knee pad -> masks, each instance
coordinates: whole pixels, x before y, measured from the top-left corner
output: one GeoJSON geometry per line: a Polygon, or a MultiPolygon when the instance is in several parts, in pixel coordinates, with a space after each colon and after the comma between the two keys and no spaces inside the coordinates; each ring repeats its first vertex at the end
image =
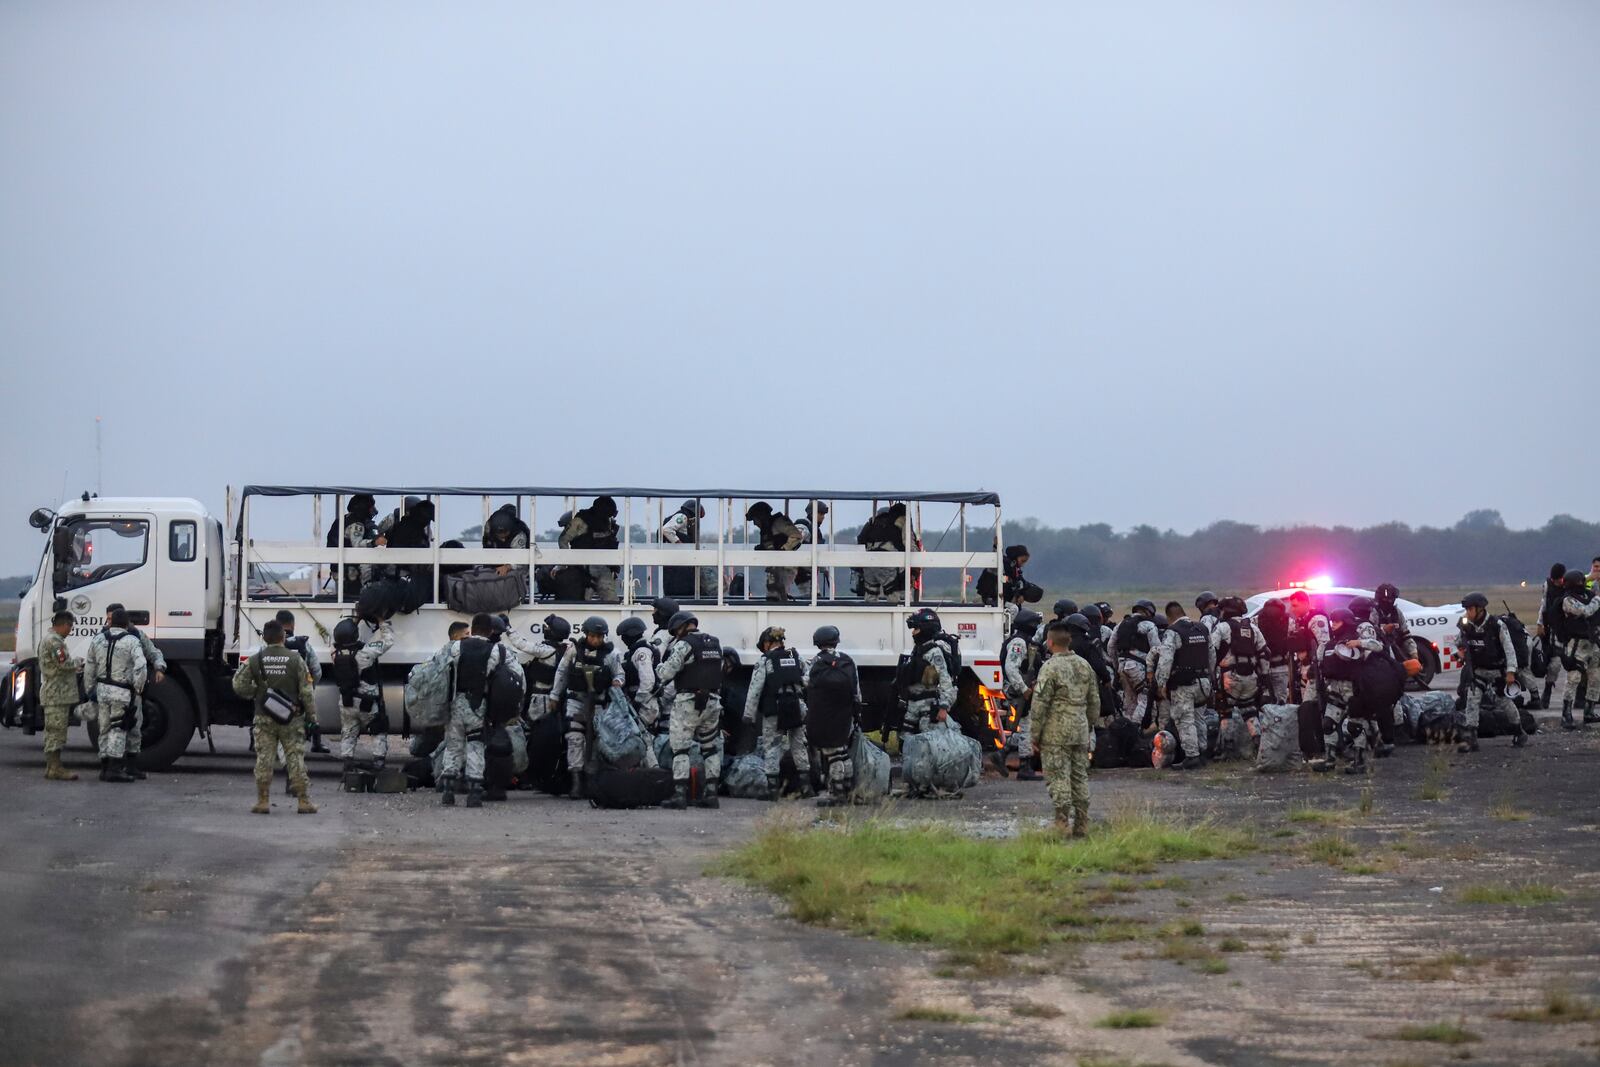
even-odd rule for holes
{"type": "Polygon", "coordinates": [[[1325,715],[1322,720],[1322,730],[1324,734],[1332,734],[1338,731],[1338,724],[1330,717],[1325,715]]]}

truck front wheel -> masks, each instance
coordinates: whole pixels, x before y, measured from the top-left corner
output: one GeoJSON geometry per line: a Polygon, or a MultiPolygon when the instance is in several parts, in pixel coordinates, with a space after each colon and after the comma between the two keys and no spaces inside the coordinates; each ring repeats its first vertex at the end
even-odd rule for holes
{"type": "Polygon", "coordinates": [[[144,695],[144,709],[141,717],[142,747],[137,764],[146,771],[165,769],[177,761],[186,750],[196,730],[196,719],[193,701],[184,685],[170,674],[160,682],[148,686],[144,695]]]}

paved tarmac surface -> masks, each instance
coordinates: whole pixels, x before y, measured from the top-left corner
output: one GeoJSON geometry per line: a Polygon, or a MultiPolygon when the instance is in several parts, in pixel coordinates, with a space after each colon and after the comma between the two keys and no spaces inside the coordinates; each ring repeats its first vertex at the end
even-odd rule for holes
{"type": "MultiPolygon", "coordinates": [[[[8,805],[1,869],[0,1064],[152,1065],[543,1064],[1074,1064],[1097,1053],[1144,1064],[1444,1063],[1455,1050],[1382,1039],[1405,1021],[1462,1020],[1484,1039],[1466,1048],[1476,1063],[1593,1063],[1600,1024],[1550,1026],[1502,1021],[1495,1013],[1534,1003],[1554,984],[1581,996],[1600,996],[1600,817],[1594,814],[1600,731],[1543,733],[1522,753],[1495,739],[1476,758],[1406,747],[1377,768],[1374,811],[1338,831],[1378,868],[1359,874],[1308,860],[1297,848],[1322,830],[1285,821],[1295,805],[1354,811],[1367,780],[1297,774],[1265,777],[1224,765],[1186,776],[1134,770],[1095,774],[1097,810],[1131,799],[1262,827],[1268,850],[1239,862],[1185,865],[1186,887],[1128,895],[1120,910],[1155,924],[1189,916],[1249,944],[1224,976],[1204,976],[1131,945],[1095,945],[1001,978],[938,978],[936,954],[808,928],[787,920],[767,897],[703,873],[716,854],[747,837],[775,806],[726,799],[721,811],[611,813],[531,793],[476,811],[440,808],[433,793],[388,796],[339,794],[333,761],[313,764],[318,816],[297,816],[280,790],[269,819],[247,813],[253,798],[243,731],[218,730],[218,755],[198,744],[175,769],[127,787],[101,784],[80,729],[67,758],[85,780],[55,784],[40,777],[39,738],[0,731],[0,785],[8,805]],[[1458,885],[1534,879],[1567,888],[1566,900],[1537,908],[1478,908],[1451,902],[1458,885]],[[1450,949],[1503,965],[1474,966],[1452,981],[1399,980],[1394,964],[1450,949]],[[1091,1024],[1114,1007],[1156,1007],[1167,1025],[1147,1031],[1102,1031],[1091,1024]],[[894,1018],[907,1004],[950,1006],[982,1020],[970,1025],[908,1023],[894,1018]],[[1064,1013],[1050,1020],[1016,1018],[1009,1009],[1020,1000],[1047,1003],[1064,1013]],[[1443,776],[1445,800],[1418,800],[1423,776],[1443,776]],[[1491,811],[1525,809],[1527,821],[1499,822],[1491,811]]],[[[960,802],[898,804],[894,817],[954,819],[1006,832],[1046,814],[1041,786],[989,780],[960,802]]]]}

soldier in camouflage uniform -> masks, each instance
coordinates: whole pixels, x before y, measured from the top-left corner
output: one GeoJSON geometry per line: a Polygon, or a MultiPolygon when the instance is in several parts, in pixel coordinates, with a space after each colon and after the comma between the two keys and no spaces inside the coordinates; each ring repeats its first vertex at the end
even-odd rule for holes
{"type": "MultiPolygon", "coordinates": [[[[668,741],[672,752],[674,795],[663,803],[663,807],[681,810],[687,807],[691,768],[690,745],[699,744],[707,784],[721,780],[721,734],[723,665],[721,643],[714,637],[699,631],[697,617],[681,611],[670,618],[666,627],[674,640],[657,674],[661,681],[675,686],[669,717],[668,741]]],[[[714,786],[708,785],[695,802],[699,807],[716,808],[720,806],[714,786]]]]}
{"type": "Polygon", "coordinates": [[[1583,572],[1569,571],[1564,578],[1564,590],[1556,625],[1563,663],[1568,667],[1562,711],[1563,727],[1569,729],[1576,728],[1573,713],[1581,692],[1583,698],[1580,710],[1584,725],[1600,721],[1594,710],[1595,697],[1600,694],[1600,647],[1597,643],[1596,620],[1600,607],[1600,600],[1589,587],[1583,572]]]}
{"type": "MultiPolygon", "coordinates": [[[[619,546],[619,530],[616,518],[618,512],[615,500],[609,496],[598,496],[590,507],[574,512],[559,538],[560,548],[589,549],[613,549],[619,546]]],[[[590,564],[585,567],[596,600],[609,603],[617,601],[616,587],[617,569],[608,564],[590,564]]]]}
{"type": "Polygon", "coordinates": [[[108,613],[108,626],[92,640],[85,668],[85,690],[95,699],[99,729],[99,747],[102,766],[101,781],[124,782],[137,780],[127,769],[127,733],[135,720],[138,696],[147,681],[146,658],[136,637],[129,631],[126,610],[118,608],[108,613]]]}
{"type": "Polygon", "coordinates": [[[915,644],[896,680],[898,695],[904,709],[900,732],[904,734],[921,733],[936,728],[956,728],[948,715],[956,700],[956,688],[949,670],[951,650],[943,637],[941,620],[933,610],[924,608],[913,613],[907,620],[915,644]]]}
{"type": "Polygon", "coordinates": [[[275,754],[280,744],[285,754],[286,774],[298,802],[297,813],[314,814],[318,809],[310,802],[304,757],[305,735],[304,717],[314,708],[314,692],[309,673],[301,656],[284,645],[284,629],[275,619],[261,627],[265,647],[241,662],[233,679],[233,689],[240,697],[253,701],[255,711],[253,724],[256,740],[255,779],[258,803],[250,810],[256,814],[270,814],[270,792],[275,754]],[[295,710],[286,723],[281,723],[266,710],[269,689],[293,705],[295,710]]]}
{"type": "Polygon", "coordinates": [[[1170,623],[1164,636],[1156,668],[1154,682],[1162,713],[1162,727],[1179,740],[1185,758],[1175,766],[1184,769],[1194,769],[1203,762],[1208,740],[1206,728],[1199,718],[1197,709],[1205,705],[1210,693],[1210,680],[1215,674],[1215,655],[1206,626],[1181,614],[1170,623]]]}
{"type": "MultiPolygon", "coordinates": [[[[1039,668],[1040,650],[1035,643],[1035,635],[1043,620],[1039,613],[1028,609],[1020,609],[1014,621],[1014,629],[1003,650],[1003,691],[1016,712],[1016,728],[1012,735],[1015,751],[1019,760],[1018,779],[1024,781],[1037,780],[1040,776],[1033,771],[1032,762],[1033,745],[1029,735],[1029,712],[1035,679],[1039,668]]],[[[1001,770],[1005,774],[1005,764],[1002,757],[1001,770]]],[[[1058,612],[1062,605],[1058,602],[1058,612]]]]}
{"type": "Polygon", "coordinates": [[[1034,747],[1040,754],[1058,828],[1077,837],[1086,836],[1088,824],[1090,743],[1093,725],[1100,718],[1099,683],[1091,666],[1071,651],[1070,634],[1064,622],[1052,622],[1046,633],[1052,655],[1042,668],[1035,683],[1032,710],[1034,747]]]}
{"type": "Polygon", "coordinates": [[[527,681],[527,701],[526,716],[529,721],[536,721],[552,711],[560,712],[557,694],[564,692],[571,625],[567,620],[551,613],[537,628],[537,640],[508,627],[501,640],[517,653],[527,681]]]}
{"type": "Polygon", "coordinates": [[[1463,617],[1458,624],[1464,662],[1458,687],[1457,710],[1465,713],[1466,736],[1459,742],[1458,753],[1477,752],[1480,712],[1485,705],[1493,708],[1515,725],[1513,746],[1524,747],[1529,740],[1522,726],[1519,710],[1505,692],[1517,679],[1517,663],[1515,643],[1509,627],[1500,618],[1489,615],[1487,598],[1482,592],[1473,592],[1462,598],[1463,617]]]}
{"type": "Polygon", "coordinates": [[[473,617],[470,635],[462,640],[449,642],[441,651],[448,661],[452,683],[450,713],[438,773],[442,805],[455,806],[455,792],[464,785],[467,793],[466,807],[481,808],[483,800],[486,759],[486,721],[488,682],[502,663],[516,664],[515,654],[503,644],[492,641],[497,628],[496,619],[482,612],[473,617]],[[465,687],[476,681],[483,687],[476,692],[469,692],[465,687]]]}
{"type": "Polygon", "coordinates": [[[70,612],[63,610],[53,616],[51,629],[38,646],[37,657],[42,674],[39,698],[44,710],[44,750],[46,761],[45,778],[52,780],[75,780],[79,777],[61,765],[60,753],[66,741],[72,708],[80,702],[78,673],[83,669],[83,661],[68,654],[65,639],[70,632],[75,619],[70,612]]]}
{"type": "MultiPolygon", "coordinates": [[[[1384,652],[1384,646],[1373,623],[1359,620],[1347,607],[1332,612],[1331,616],[1313,616],[1311,633],[1319,635],[1317,653],[1321,668],[1323,707],[1322,723],[1324,750],[1322,758],[1310,765],[1314,771],[1331,771],[1336,767],[1340,750],[1349,748],[1352,762],[1345,768],[1348,774],[1358,774],[1366,769],[1366,752],[1375,745],[1377,730],[1376,720],[1350,718],[1350,706],[1355,697],[1355,675],[1360,663],[1384,652]],[[1324,624],[1319,628],[1314,625],[1318,619],[1324,624]]],[[[1313,679],[1306,700],[1317,700],[1317,686],[1313,679]]]]}
{"type": "MultiPolygon", "coordinates": [[[[165,680],[166,662],[162,653],[152,640],[141,630],[130,622],[127,629],[138,641],[146,662],[147,685],[159,684],[165,680]]],[[[143,779],[148,776],[137,767],[137,758],[142,749],[142,730],[136,718],[128,727],[126,742],[126,773],[137,779],[143,779]]],[[[143,716],[145,695],[141,689],[135,707],[136,715],[143,716]]],[[[107,605],[107,613],[124,608],[119,602],[107,605]]]]}
{"type": "Polygon", "coordinates": [[[787,747],[801,780],[802,798],[815,796],[810,775],[810,750],[805,719],[807,711],[802,693],[805,684],[806,664],[795,650],[785,647],[786,631],[780,627],[769,627],[758,638],[758,655],[747,689],[742,722],[752,725],[761,717],[759,748],[763,756],[769,799],[779,800],[782,755],[787,747]],[[798,705],[799,725],[790,727],[782,726],[784,700],[792,698],[798,705]]]}

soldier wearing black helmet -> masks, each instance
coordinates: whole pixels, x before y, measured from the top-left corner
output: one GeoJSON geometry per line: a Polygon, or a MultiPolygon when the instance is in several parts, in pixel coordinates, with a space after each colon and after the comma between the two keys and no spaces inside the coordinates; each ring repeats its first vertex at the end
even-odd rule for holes
{"type": "Polygon", "coordinates": [[[1233,709],[1239,708],[1253,734],[1255,717],[1263,703],[1287,700],[1287,693],[1273,693],[1271,676],[1267,673],[1271,652],[1263,633],[1248,616],[1244,600],[1229,596],[1219,602],[1219,618],[1211,633],[1210,641],[1217,664],[1221,686],[1219,716],[1229,718],[1233,709]]]}
{"type": "MultiPolygon", "coordinates": [[[[484,527],[481,546],[488,549],[528,551],[532,532],[518,513],[516,503],[508,503],[503,505],[492,514],[484,527]]],[[[514,572],[522,577],[526,589],[528,572],[528,565],[503,563],[496,566],[496,572],[502,575],[514,572]]]]}
{"type": "Polygon", "coordinates": [[[586,794],[587,775],[592,772],[595,755],[593,743],[594,715],[610,698],[611,689],[622,689],[626,680],[621,654],[608,639],[609,627],[605,619],[591,615],[583,621],[579,639],[568,646],[563,658],[564,708],[566,715],[566,743],[570,776],[569,799],[582,799],[586,794]]]}
{"type": "Polygon", "coordinates": [[[1564,728],[1575,729],[1574,708],[1581,703],[1582,720],[1584,724],[1600,721],[1594,710],[1596,696],[1600,693],[1600,636],[1597,632],[1597,615],[1600,611],[1600,599],[1589,585],[1585,573],[1576,569],[1568,569],[1563,577],[1564,593],[1556,635],[1561,647],[1562,661],[1567,670],[1562,716],[1564,728]]]}
{"type": "Polygon", "coordinates": [[[813,635],[813,644],[819,652],[806,663],[805,680],[808,714],[808,732],[822,762],[822,776],[829,792],[817,802],[819,807],[848,806],[855,775],[851,752],[853,737],[858,727],[857,714],[863,703],[858,670],[852,658],[837,649],[841,636],[837,627],[828,625],[818,628],[813,635]]]}
{"type": "MultiPolygon", "coordinates": [[[[377,509],[375,498],[369,494],[356,494],[349,498],[342,522],[337,521],[328,531],[326,548],[338,548],[341,529],[345,548],[385,547],[387,540],[378,530],[374,521],[377,509]]],[[[344,594],[347,600],[353,601],[363,585],[373,578],[373,567],[369,564],[345,565],[344,594]]]]}
{"type": "MultiPolygon", "coordinates": [[[[693,614],[679,611],[668,620],[667,629],[673,641],[658,673],[664,683],[673,683],[675,692],[669,715],[669,743],[673,758],[674,794],[662,806],[680,810],[688,807],[692,747],[698,745],[708,783],[720,781],[722,760],[721,729],[722,708],[720,695],[724,676],[723,650],[718,639],[699,630],[698,620],[693,614]]],[[[714,809],[719,806],[715,788],[705,788],[695,805],[714,809]]]]}
{"type": "Polygon", "coordinates": [[[778,800],[782,756],[787,748],[802,783],[802,797],[815,796],[810,777],[809,742],[806,729],[807,710],[804,698],[805,663],[797,651],[786,646],[786,631],[781,627],[768,627],[758,638],[757,647],[760,655],[755,664],[747,690],[742,722],[748,725],[760,721],[760,750],[763,756],[768,787],[768,799],[778,800]]]}
{"type": "Polygon", "coordinates": [[[560,707],[559,697],[563,694],[568,654],[571,650],[571,623],[552,613],[530,629],[529,636],[508,628],[502,635],[502,641],[517,653],[526,679],[527,717],[532,722],[560,707]]]}
{"type": "MultiPolygon", "coordinates": [[[[869,552],[902,553],[906,550],[908,521],[906,505],[901,501],[879,511],[863,525],[857,536],[857,542],[869,552]]],[[[892,565],[881,567],[869,567],[861,569],[861,587],[864,600],[868,603],[901,603],[904,598],[904,575],[901,567],[892,565]]]]}
{"type": "Polygon", "coordinates": [[[1202,764],[1208,744],[1207,730],[1197,711],[1207,702],[1216,664],[1209,634],[1202,624],[1188,618],[1178,603],[1168,605],[1168,626],[1151,658],[1155,664],[1152,683],[1158,703],[1159,717],[1163,730],[1178,740],[1184,752],[1184,759],[1175,765],[1183,769],[1192,769],[1202,764]]]}
{"type": "Polygon", "coordinates": [[[467,792],[466,807],[482,807],[486,766],[486,735],[493,705],[491,695],[496,675],[503,667],[520,674],[515,657],[507,645],[494,640],[498,625],[494,617],[483,612],[473,616],[470,635],[460,640],[449,642],[437,655],[448,660],[451,680],[450,712],[439,767],[442,805],[454,806],[456,792],[464,786],[467,792]]]}
{"type": "Polygon", "coordinates": [[[392,621],[346,617],[337,623],[333,632],[333,651],[330,667],[340,695],[341,756],[346,774],[354,771],[360,734],[364,731],[371,732],[374,766],[382,768],[387,756],[390,725],[384,704],[378,662],[396,641],[392,621]]]}
{"type": "Polygon", "coordinates": [[[1563,602],[1565,598],[1565,581],[1566,568],[1564,564],[1558,563],[1552,565],[1545,585],[1535,633],[1537,637],[1543,644],[1544,657],[1548,666],[1539,706],[1550,708],[1553,697],[1553,693],[1559,672],[1554,666],[1561,654],[1562,648],[1557,636],[1564,626],[1563,602]]]}
{"type": "MultiPolygon", "coordinates": [[[[620,543],[620,533],[617,521],[618,508],[615,499],[609,496],[597,496],[590,507],[574,512],[561,534],[558,543],[561,548],[583,549],[616,549],[620,543]]],[[[584,566],[594,599],[606,603],[617,602],[616,579],[619,568],[608,564],[590,564],[584,566]]]]}
{"type": "MultiPolygon", "coordinates": [[[[757,550],[783,552],[792,552],[798,549],[803,539],[801,531],[786,514],[774,511],[771,505],[763,501],[758,501],[747,509],[745,519],[756,527],[758,535],[754,546],[757,550]]],[[[766,599],[770,602],[785,602],[793,599],[790,590],[795,578],[796,568],[791,564],[787,566],[770,566],[765,569],[766,599]]]]}
{"type": "Polygon", "coordinates": [[[1296,655],[1295,681],[1298,685],[1301,702],[1320,700],[1317,682],[1318,669],[1331,638],[1331,625],[1326,609],[1314,606],[1305,590],[1295,590],[1288,599],[1288,639],[1296,655]]]}
{"type": "MultiPolygon", "coordinates": [[[[718,592],[717,572],[714,568],[683,566],[663,567],[663,590],[671,597],[684,597],[715,598],[718,592]]],[[[666,518],[660,528],[660,539],[665,544],[682,545],[692,548],[699,546],[699,527],[705,516],[705,510],[698,500],[690,499],[684,501],[674,513],[666,518]]]]}
{"type": "Polygon", "coordinates": [[[1134,721],[1142,724],[1151,710],[1149,676],[1151,655],[1160,644],[1161,636],[1155,622],[1156,610],[1154,603],[1145,598],[1135,603],[1129,613],[1115,629],[1110,645],[1110,656],[1122,681],[1124,714],[1134,721]]]}
{"type": "Polygon", "coordinates": [[[1460,643],[1464,658],[1457,695],[1456,709],[1465,713],[1465,735],[1458,746],[1458,751],[1464,753],[1477,751],[1481,708],[1494,708],[1516,725],[1513,744],[1520,748],[1528,742],[1521,725],[1520,714],[1507,693],[1507,687],[1516,685],[1517,653],[1510,629],[1501,619],[1489,613],[1487,597],[1479,591],[1463,596],[1461,603],[1464,613],[1459,623],[1460,643]]]}
{"type": "MultiPolygon", "coordinates": [[[[1036,638],[1043,621],[1040,613],[1022,608],[1015,618],[1011,635],[1005,643],[1002,654],[1003,690],[1016,719],[1016,726],[1007,747],[1013,747],[1019,759],[1018,779],[1025,781],[1039,780],[1041,776],[1035,773],[1032,766],[1032,744],[1029,728],[1029,713],[1033,687],[1042,660],[1036,638]]],[[[1005,763],[1001,760],[1000,769],[1005,774],[1005,763]]]]}
{"type": "Polygon", "coordinates": [[[914,644],[910,653],[903,657],[896,678],[897,695],[903,710],[901,732],[906,734],[923,732],[936,728],[954,728],[948,717],[956,699],[956,688],[950,669],[954,652],[942,630],[941,622],[936,612],[925,607],[911,614],[906,624],[911,631],[914,644]]]}
{"type": "Polygon", "coordinates": [[[1217,623],[1221,598],[1215,593],[1208,590],[1201,593],[1196,597],[1195,606],[1199,614],[1199,622],[1205,629],[1209,638],[1217,623]]]}
{"type": "Polygon", "coordinates": [[[1320,646],[1323,708],[1322,722],[1324,755],[1311,766],[1317,771],[1332,771],[1337,765],[1339,753],[1348,749],[1352,758],[1346,773],[1358,773],[1366,769],[1366,754],[1376,740],[1375,720],[1352,718],[1350,714],[1359,664],[1370,656],[1383,653],[1384,647],[1370,621],[1361,621],[1346,607],[1328,614],[1328,640],[1320,646]]]}
{"type": "Polygon", "coordinates": [[[635,616],[622,620],[617,627],[617,637],[624,645],[626,652],[623,658],[624,683],[623,688],[640,719],[647,729],[653,729],[660,715],[656,669],[659,664],[659,654],[646,638],[646,622],[635,616]]]}
{"type": "MultiPolygon", "coordinates": [[[[822,520],[830,513],[829,505],[823,501],[813,500],[808,502],[800,519],[794,521],[802,536],[800,551],[807,552],[814,539],[818,546],[828,544],[827,538],[821,532],[822,520]]],[[[830,594],[828,569],[819,562],[818,573],[819,587],[817,593],[819,600],[827,598],[830,594]]],[[[811,568],[807,562],[797,568],[795,580],[798,587],[808,587],[811,580],[811,568]]]]}

